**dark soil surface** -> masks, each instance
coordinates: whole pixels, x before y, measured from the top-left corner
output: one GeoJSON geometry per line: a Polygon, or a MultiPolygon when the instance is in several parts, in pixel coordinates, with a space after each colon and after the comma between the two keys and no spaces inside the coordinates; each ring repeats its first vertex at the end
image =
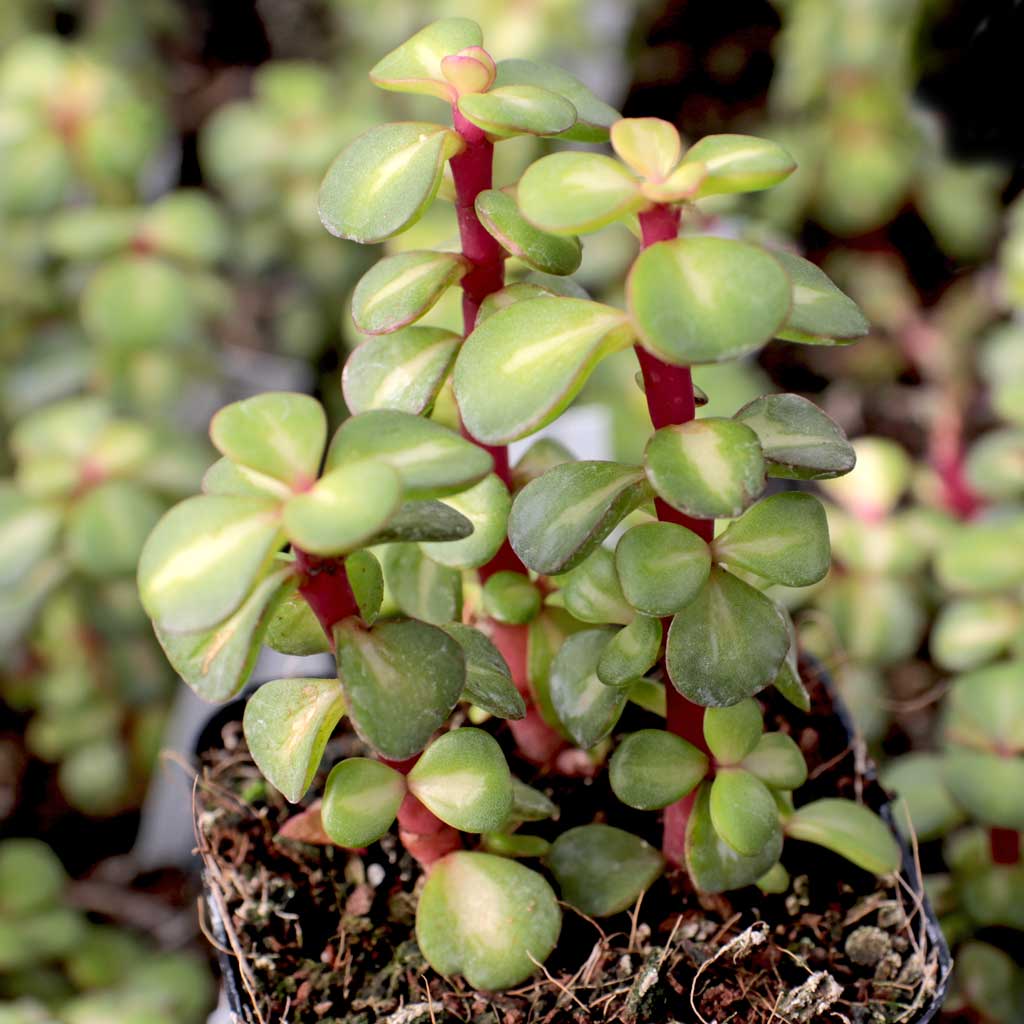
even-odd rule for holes
{"type": "MultiPolygon", "coordinates": [[[[501,1024],[608,1021],[737,1024],[892,1024],[915,1021],[942,979],[938,951],[928,945],[920,903],[908,882],[890,888],[818,847],[791,841],[782,856],[793,882],[785,894],[767,897],[754,887],[716,897],[696,894],[683,871],[672,871],[657,882],[630,912],[595,922],[566,907],[561,941],[539,977],[511,992],[481,995],[457,979],[440,978],[424,961],[415,942],[414,919],[420,871],[392,835],[362,853],[275,837],[284,822],[300,812],[264,783],[246,750],[238,721],[224,726],[222,748],[206,753],[197,793],[197,828],[214,902],[225,920],[228,952],[238,956],[243,987],[259,996],[248,1017],[255,1024],[434,1024],[459,1021],[501,1024]]],[[[863,750],[850,744],[823,685],[810,682],[815,705],[807,716],[766,697],[769,720],[791,732],[806,754],[811,776],[799,794],[802,802],[830,794],[862,799],[876,809],[885,802],[863,750]]],[[[630,811],[613,798],[606,779],[536,778],[536,770],[510,756],[514,772],[546,791],[562,809],[556,830],[595,820],[607,821],[660,843],[658,815],[630,811]]],[[[363,751],[354,736],[332,739],[324,765],[363,751]]],[[[629,712],[621,724],[624,732],[651,723],[643,711],[629,712]]],[[[321,775],[306,802],[315,799],[321,775]]]]}

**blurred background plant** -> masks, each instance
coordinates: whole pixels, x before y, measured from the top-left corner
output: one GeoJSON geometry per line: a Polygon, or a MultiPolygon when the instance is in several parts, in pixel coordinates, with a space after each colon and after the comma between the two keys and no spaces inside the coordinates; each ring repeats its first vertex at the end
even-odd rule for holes
{"type": "MultiPolygon", "coordinates": [[[[381,117],[422,117],[420,101],[372,91],[360,70],[431,19],[470,13],[497,53],[548,59],[568,68],[628,115],[660,115],[690,139],[732,129],[773,137],[791,149],[801,167],[784,186],[748,200],[725,197],[709,215],[709,231],[790,247],[819,263],[867,311],[873,334],[851,349],[772,345],[754,362],[700,368],[709,414],[728,416],[759,394],[787,389],[814,399],[855,438],[860,463],[852,475],[825,487],[836,568],[810,595],[789,601],[804,644],[836,678],[889,785],[904,795],[932,893],[959,956],[949,1019],[1014,1022],[1022,1019],[1024,869],[1019,865],[1024,746],[1024,224],[1019,142],[1000,130],[999,108],[973,79],[1010,73],[997,40],[1013,40],[1012,5],[982,13],[954,0],[739,0],[735,3],[578,0],[461,5],[452,0],[237,0],[5,0],[0,12],[0,608],[0,834],[47,834],[75,876],[130,846],[176,686],[139,610],[133,580],[138,547],[161,510],[194,488],[212,456],[201,434],[215,407],[258,390],[290,387],[317,393],[336,422],[347,413],[338,375],[348,352],[362,341],[348,314],[351,290],[377,254],[333,241],[315,216],[318,182],[341,144],[381,117]],[[107,822],[82,835],[82,813],[107,822]]],[[[634,459],[649,425],[628,355],[604,362],[558,438],[582,458],[634,459]]],[[[84,985],[59,950],[15,971],[0,964],[4,998],[38,995],[41,977],[59,995],[9,1020],[120,1021],[108,995],[70,995],[86,988],[120,991],[125,975],[84,985]]],[[[620,226],[592,235],[578,278],[595,298],[620,303],[612,289],[635,244],[620,226]]],[[[444,247],[458,235],[451,206],[437,203],[430,216],[385,250],[444,247]]],[[[547,145],[530,137],[504,146],[498,184],[513,180],[547,145]]],[[[191,1022],[193,1011],[162,1007],[122,1019],[191,1022]]],[[[457,327],[453,289],[424,323],[457,327]]],[[[0,894],[0,962],[11,914],[0,894]]],[[[455,409],[443,394],[436,415],[451,422],[455,409]]]]}

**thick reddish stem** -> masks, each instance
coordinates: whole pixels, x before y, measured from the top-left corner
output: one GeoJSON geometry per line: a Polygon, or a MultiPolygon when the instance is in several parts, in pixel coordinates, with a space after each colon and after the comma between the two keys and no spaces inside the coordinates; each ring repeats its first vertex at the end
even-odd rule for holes
{"type": "Polygon", "coordinates": [[[1006,866],[1017,866],[1021,860],[1021,834],[1016,830],[998,827],[994,827],[989,830],[989,842],[991,858],[994,864],[1006,866]]]}
{"type": "MultiPolygon", "coordinates": [[[[504,287],[504,263],[506,254],[499,242],[485,228],[474,211],[477,195],[492,187],[493,146],[481,129],[464,118],[453,105],[453,126],[466,144],[464,150],[450,161],[456,192],[456,209],[463,254],[473,266],[462,278],[464,332],[467,337],[475,326],[480,306],[486,297],[504,287]]],[[[561,737],[547,725],[535,706],[526,675],[527,630],[519,627],[510,632],[495,623],[490,624],[501,638],[499,646],[527,703],[527,717],[509,725],[523,756],[539,763],[547,762],[565,746],[561,737]]],[[[479,570],[483,582],[499,571],[527,572],[524,565],[506,539],[494,558],[479,570]]],[[[489,452],[494,462],[494,471],[511,490],[511,471],[507,447],[482,444],[463,425],[463,435],[489,452]]]]}
{"type": "MultiPolygon", "coordinates": [[[[655,429],[688,422],[695,418],[696,406],[690,367],[666,364],[638,344],[635,349],[642,375],[650,418],[655,429]]],[[[667,681],[667,729],[706,752],[707,748],[703,734],[704,709],[688,700],[667,681]]],[[[663,853],[670,862],[680,864],[684,862],[686,826],[694,799],[693,794],[665,809],[663,824],[663,853]]],[[[680,215],[678,208],[659,205],[639,215],[644,248],[677,237],[680,215]]],[[[690,518],[658,498],[654,503],[659,520],[684,526],[708,542],[714,538],[714,521],[690,518]]]]}
{"type": "Polygon", "coordinates": [[[359,613],[358,605],[350,586],[344,566],[344,560],[340,558],[330,558],[322,559],[295,548],[295,563],[302,575],[299,590],[317,618],[333,646],[333,627],[342,620],[359,613]]]}

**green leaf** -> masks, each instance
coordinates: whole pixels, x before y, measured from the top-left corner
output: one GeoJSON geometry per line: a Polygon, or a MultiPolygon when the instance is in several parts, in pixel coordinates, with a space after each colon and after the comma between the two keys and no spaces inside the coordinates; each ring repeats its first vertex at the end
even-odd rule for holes
{"type": "Polygon", "coordinates": [[[528,785],[513,777],[512,781],[513,795],[513,805],[506,823],[506,827],[510,827],[513,823],[534,822],[558,817],[559,809],[543,792],[528,785]]]}
{"type": "Polygon", "coordinates": [[[407,790],[405,777],[395,769],[379,761],[362,757],[344,759],[333,767],[326,782],[320,811],[323,828],[332,841],[345,848],[356,849],[366,847],[380,839],[391,828],[407,790]]]}
{"type": "Polygon", "coordinates": [[[316,480],[327,437],[327,418],[319,402],[307,395],[287,392],[268,392],[225,406],[215,415],[210,426],[211,440],[221,453],[235,463],[288,484],[293,489],[304,488],[316,480]]]}
{"type": "Polygon", "coordinates": [[[856,462],[856,455],[843,430],[811,401],[794,394],[760,396],[740,409],[733,418],[753,430],[758,435],[770,476],[803,479],[822,479],[844,475],[852,470],[856,462]]]}
{"type": "Polygon", "coordinates": [[[651,886],[664,870],[664,862],[659,852],[642,839],[626,831],[603,824],[589,824],[570,829],[559,836],[547,858],[547,864],[558,884],[564,900],[585,914],[595,917],[605,917],[631,908],[642,893],[651,886]]]}
{"type": "Polygon", "coordinates": [[[96,579],[102,579],[131,574],[138,563],[140,553],[148,535],[165,510],[166,504],[146,489],[131,481],[111,480],[92,488],[72,506],[66,522],[65,549],[68,559],[78,570],[96,579]]]}
{"type": "Polygon", "coordinates": [[[789,648],[789,636],[784,619],[771,601],[761,593],[724,570],[712,568],[708,581],[695,600],[674,618],[669,629],[666,647],[666,667],[673,685],[690,700],[703,706],[727,706],[752,696],[774,679],[789,648]]]}
{"type": "Polygon", "coordinates": [[[483,835],[482,840],[482,849],[487,852],[506,857],[529,858],[541,858],[546,856],[551,848],[551,843],[541,837],[531,835],[494,832],[483,835]]]}
{"type": "Polygon", "coordinates": [[[474,531],[472,522],[448,504],[432,499],[405,502],[374,538],[374,544],[401,542],[436,542],[439,546],[470,537],[474,531]]]}
{"type": "Polygon", "coordinates": [[[345,420],[335,435],[328,452],[326,464],[328,470],[356,460],[371,459],[390,465],[401,476],[406,498],[431,498],[459,492],[477,483],[493,469],[492,457],[481,448],[438,423],[406,413],[388,410],[373,410],[345,420]]]}
{"type": "Polygon", "coordinates": [[[785,822],[785,832],[788,837],[815,843],[833,851],[865,870],[880,876],[893,875],[899,870],[901,859],[899,846],[889,826],[876,814],[863,805],[836,798],[824,798],[798,808],[785,822]]]}
{"type": "Polygon", "coordinates": [[[637,174],[653,182],[660,182],[669,176],[679,162],[682,152],[682,143],[678,132],[674,125],[660,118],[647,117],[643,118],[623,118],[612,125],[610,132],[611,144],[617,155],[637,174]]]}
{"type": "Polygon", "coordinates": [[[619,800],[631,807],[642,810],[654,810],[664,808],[689,794],[707,774],[709,763],[705,754],[682,738],[660,729],[646,729],[628,735],[617,748],[610,762],[610,785],[619,800]]]}
{"type": "Polygon", "coordinates": [[[528,299],[546,297],[555,297],[560,293],[528,281],[518,281],[486,296],[480,306],[476,322],[476,326],[499,310],[528,299]]]}
{"type": "Polygon", "coordinates": [[[958,803],[969,810],[971,819],[986,826],[1018,830],[1024,829],[1024,811],[1021,807],[1020,794],[1024,785],[1024,758],[948,744],[945,756],[943,778],[958,803]]]}
{"type": "Polygon", "coordinates": [[[730,518],[740,515],[763,491],[765,483],[765,465],[756,433],[741,424],[726,419],[708,418],[659,429],[648,440],[644,455],[647,478],[658,495],[679,511],[698,518],[730,518]]]}
{"type": "Polygon", "coordinates": [[[535,85],[556,93],[571,103],[577,112],[576,123],[560,136],[566,140],[586,142],[605,142],[608,137],[608,129],[620,116],[618,112],[593,95],[585,85],[572,75],[558,67],[538,61],[519,59],[510,59],[498,62],[495,86],[500,87],[515,85],[535,85]]]}
{"type": "Polygon", "coordinates": [[[777,333],[790,311],[792,291],[789,278],[777,259],[758,247],[730,239],[705,236],[680,238],[650,246],[637,257],[627,280],[627,302],[643,346],[664,360],[676,364],[709,363],[732,359],[758,350],[777,333]]]}
{"type": "Polygon", "coordinates": [[[263,775],[292,803],[298,802],[311,785],[329,738],[345,712],[345,702],[339,681],[332,679],[299,678],[274,680],[263,684],[247,701],[243,718],[243,728],[250,753],[263,775]]]}
{"type": "Polygon", "coordinates": [[[59,454],[77,462],[87,457],[95,446],[100,435],[111,419],[111,409],[106,401],[95,396],[68,399],[41,407],[21,418],[10,431],[9,448],[18,461],[59,454]]]}
{"type": "Polygon", "coordinates": [[[591,152],[567,151],[545,156],[530,166],[521,178],[517,188],[517,201],[524,217],[539,229],[557,235],[576,235],[596,231],[639,210],[645,203],[637,180],[622,164],[610,157],[591,152]]]}
{"type": "Polygon", "coordinates": [[[612,634],[609,629],[591,629],[572,634],[564,642],[555,657],[551,667],[550,692],[552,702],[559,719],[576,744],[584,749],[592,748],[610,733],[618,721],[628,697],[623,691],[603,685],[597,674],[597,667],[602,653],[612,634]]]}
{"type": "Polygon", "coordinates": [[[462,578],[458,571],[437,564],[430,559],[414,544],[396,544],[388,547],[384,557],[384,566],[388,589],[401,611],[414,618],[438,625],[442,625],[461,618],[462,598],[462,578]]]}
{"type": "Polygon", "coordinates": [[[367,460],[342,464],[329,471],[309,489],[290,498],[284,508],[283,521],[288,540],[310,554],[326,557],[340,555],[360,546],[381,532],[400,506],[402,498],[402,483],[398,472],[386,463],[367,460]]]}
{"type": "Polygon", "coordinates": [[[691,880],[701,892],[714,893],[741,888],[755,883],[778,861],[783,845],[782,831],[778,829],[771,833],[765,846],[750,856],[741,855],[720,837],[712,823],[710,811],[711,783],[703,783],[699,789],[687,823],[686,840],[686,864],[691,880]]]}
{"type": "Polygon", "coordinates": [[[0,586],[8,586],[21,578],[55,546],[62,524],[62,515],[59,505],[40,502],[26,497],[11,485],[0,483],[0,586]]]}
{"type": "Polygon", "coordinates": [[[715,560],[733,568],[745,569],[774,583],[790,587],[806,587],[819,581],[827,575],[831,559],[828,524],[823,506],[812,494],[792,491],[773,495],[758,502],[725,530],[713,543],[715,560]]]}
{"type": "MultiPolygon", "coordinates": [[[[480,222],[510,255],[521,260],[536,271],[562,276],[572,274],[579,268],[582,257],[582,248],[577,238],[552,235],[538,229],[523,218],[514,199],[503,191],[491,189],[480,192],[475,201],[475,209],[480,222]]],[[[537,293],[544,291],[536,286],[526,284],[526,287],[537,293]]]]}
{"type": "Polygon", "coordinates": [[[777,336],[786,340],[821,345],[831,345],[848,343],[867,334],[871,326],[854,301],[842,292],[820,268],[809,261],[779,249],[774,255],[789,275],[792,282],[793,305],[785,324],[777,336]]]}
{"type": "Polygon", "coordinates": [[[634,610],[626,600],[620,587],[613,554],[608,550],[599,546],[584,561],[559,579],[559,595],[566,610],[579,621],[598,624],[610,623],[629,624],[635,617],[634,610]]]}
{"type": "Polygon", "coordinates": [[[490,713],[504,719],[523,719],[526,714],[526,706],[523,698],[513,683],[510,670],[503,657],[488,637],[475,628],[451,621],[441,628],[462,647],[466,662],[466,682],[462,698],[490,713]]]}
{"type": "Polygon", "coordinates": [[[479,729],[464,727],[444,733],[424,751],[407,777],[410,791],[436,816],[446,823],[463,832],[480,833],[499,829],[504,823],[512,806],[513,797],[510,771],[499,744],[489,733],[479,729]]]}
{"type": "Polygon", "coordinates": [[[379,61],[370,71],[370,79],[381,88],[393,91],[425,94],[449,101],[455,100],[455,92],[448,83],[442,69],[442,62],[445,57],[456,54],[465,49],[482,46],[482,35],[479,25],[466,18],[444,18],[429,24],[379,61]]]}
{"type": "Polygon", "coordinates": [[[779,732],[770,732],[761,736],[756,745],[742,760],[741,766],[772,789],[791,790],[796,789],[803,785],[807,777],[807,769],[803,754],[795,742],[789,735],[779,732]]]}
{"type": "Polygon", "coordinates": [[[389,759],[400,760],[410,757],[422,750],[432,735],[445,721],[463,691],[466,674],[465,658],[458,643],[437,627],[415,621],[383,622],[368,630],[348,618],[335,626],[335,644],[340,678],[345,692],[349,716],[361,737],[377,751],[389,759]]]}
{"type": "Polygon", "coordinates": [[[929,645],[932,656],[938,665],[948,670],[961,671],[986,664],[1008,649],[1021,634],[1024,624],[1024,611],[1018,601],[1008,597],[989,597],[967,598],[952,601],[941,608],[932,628],[929,645]]]}
{"type": "Polygon", "coordinates": [[[382,258],[360,279],[352,294],[352,318],[358,330],[367,334],[384,334],[396,331],[419,319],[432,308],[448,288],[458,282],[471,266],[460,254],[428,250],[404,252],[382,258]]]}
{"type": "Polygon", "coordinates": [[[1024,429],[1017,427],[1007,427],[993,430],[979,438],[969,450],[964,467],[967,482],[978,494],[993,501],[1012,501],[1024,495],[1024,429]]]}
{"type": "Polygon", "coordinates": [[[351,553],[344,559],[344,568],[347,580],[363,621],[369,625],[375,621],[380,612],[384,596],[384,582],[382,568],[375,555],[370,550],[359,550],[351,553]]]}
{"type": "Polygon", "coordinates": [[[889,762],[882,771],[881,778],[883,785],[905,803],[905,811],[897,805],[894,809],[894,817],[897,827],[906,840],[911,838],[910,828],[922,842],[942,838],[965,820],[964,810],[955,801],[950,791],[943,783],[944,761],[941,755],[924,752],[911,752],[889,762]]]}
{"type": "Polygon", "coordinates": [[[726,843],[743,856],[752,857],[770,845],[781,830],[778,809],[770,792],[763,782],[744,770],[731,768],[718,771],[712,783],[709,801],[709,811],[714,829],[726,843]]]}
{"type": "Polygon", "coordinates": [[[657,663],[659,657],[663,632],[660,620],[639,614],[627,625],[613,636],[601,654],[597,670],[601,682],[608,686],[621,688],[629,686],[639,679],[657,663]]]}
{"type": "Polygon", "coordinates": [[[272,501],[255,498],[204,495],[188,499],[166,512],[150,535],[140,555],[138,575],[139,593],[146,612],[163,631],[170,633],[195,632],[213,627],[238,609],[281,543],[278,506],[272,501]]]}
{"type": "Polygon", "coordinates": [[[353,141],[329,167],[319,192],[319,211],[322,224],[334,235],[365,244],[382,241],[404,231],[419,219],[434,199],[441,180],[445,161],[459,151],[463,144],[455,133],[437,124],[418,122],[402,122],[374,127],[353,141]]]}
{"type": "Polygon", "coordinates": [[[1003,521],[997,520],[961,524],[945,539],[936,556],[935,569],[940,583],[949,590],[969,594],[979,594],[1005,591],[1024,585],[1024,516],[1003,521]]]}
{"type": "Polygon", "coordinates": [[[279,500],[288,498],[291,494],[289,486],[281,481],[238,465],[226,457],[222,457],[213,463],[202,476],[201,488],[204,494],[243,497],[259,497],[274,498],[279,500]]]}
{"type": "Polygon", "coordinates": [[[441,328],[417,326],[404,329],[388,336],[372,339],[358,346],[347,359],[342,376],[342,387],[346,403],[354,415],[374,409],[390,409],[418,415],[430,409],[450,372],[460,345],[459,335],[441,328]]]}
{"type": "Polygon", "coordinates": [[[946,703],[945,713],[945,737],[947,742],[1006,755],[1024,752],[1024,694],[1020,685],[1021,673],[1024,669],[1024,659],[1019,658],[980,668],[959,676],[953,681],[946,703]]]}
{"type": "Polygon", "coordinates": [[[457,108],[466,119],[490,134],[500,137],[528,134],[539,136],[559,135],[570,129],[576,120],[576,109],[572,104],[556,93],[534,84],[497,86],[484,93],[473,93],[460,96],[457,108]]]}
{"type": "Polygon", "coordinates": [[[632,336],[624,314],[608,306],[576,298],[544,297],[518,302],[491,315],[468,336],[456,360],[454,375],[455,393],[466,427],[475,438],[487,444],[504,444],[529,435],[554,420],[575,397],[596,365],[607,355],[628,346],[632,336]]]}
{"type": "Polygon", "coordinates": [[[509,540],[517,554],[530,569],[545,575],[554,575],[565,572],[580,564],[608,535],[628,513],[651,496],[642,470],[614,462],[565,462],[527,484],[514,499],[508,523],[509,540]]]}
{"type": "Polygon", "coordinates": [[[706,177],[698,193],[698,198],[711,195],[758,191],[772,187],[787,178],[796,168],[796,163],[788,152],[775,142],[751,136],[731,134],[705,136],[688,150],[684,158],[684,164],[702,164],[706,170],[706,177]]]}
{"type": "MultiPolygon", "coordinates": [[[[208,701],[219,702],[227,700],[239,692],[247,681],[256,662],[264,635],[283,598],[298,584],[289,566],[269,575],[259,582],[235,613],[212,629],[189,634],[170,634],[156,626],[156,635],[172,667],[199,696],[208,701]]],[[[327,642],[314,616],[313,624],[321,640],[327,642]]],[[[304,608],[309,608],[302,599],[298,599],[304,608]]]]}
{"type": "Polygon", "coordinates": [[[267,626],[265,641],[270,648],[283,654],[301,657],[331,652],[330,642],[315,614],[301,594],[293,593],[277,606],[267,626]]]}
{"type": "Polygon", "coordinates": [[[754,750],[763,733],[763,720],[761,708],[755,700],[749,698],[727,707],[710,707],[705,710],[703,722],[703,735],[713,756],[720,764],[733,765],[741,761],[754,750]]]}
{"type": "Polygon", "coordinates": [[[926,623],[926,615],[922,600],[913,581],[882,576],[860,575],[839,576],[820,592],[820,605],[823,612],[831,621],[843,648],[851,661],[875,665],[888,665],[911,656],[919,645],[926,623]]]}
{"type": "Polygon", "coordinates": [[[496,65],[489,53],[481,47],[477,46],[464,49],[458,53],[444,57],[441,63],[443,75],[453,86],[457,95],[485,92],[493,85],[496,72],[496,65]]]}
{"type": "Polygon", "coordinates": [[[423,544],[423,551],[435,561],[443,565],[461,569],[477,568],[486,564],[494,557],[505,541],[508,518],[511,506],[511,498],[505,485],[496,474],[490,474],[472,488],[447,498],[446,503],[467,519],[473,532],[459,540],[423,544]]]}
{"type": "Polygon", "coordinates": [[[510,988],[531,976],[556,946],[561,926],[561,912],[551,887],[541,875],[510,859],[485,853],[456,851],[435,864],[422,891],[416,913],[416,938],[424,957],[436,971],[446,976],[461,974],[472,987],[486,992],[510,988]]]}
{"type": "Polygon", "coordinates": [[[574,461],[573,453],[560,442],[550,437],[541,437],[531,443],[529,447],[514,465],[512,471],[512,485],[513,491],[521,490],[528,483],[559,465],[574,461]]]}
{"type": "Polygon", "coordinates": [[[6,838],[0,845],[0,910],[6,920],[24,918],[59,904],[69,880],[61,862],[50,846],[41,840],[30,838],[6,838]]]}
{"type": "Polygon", "coordinates": [[[510,625],[524,625],[530,622],[539,614],[542,604],[542,595],[540,591],[525,574],[512,571],[502,571],[489,576],[484,585],[482,595],[482,604],[486,616],[498,622],[510,625]]]}
{"type": "Polygon", "coordinates": [[[191,281],[184,271],[156,257],[132,255],[107,261],[89,280],[82,294],[80,308],[81,324],[91,341],[113,353],[135,353],[163,348],[183,348],[202,332],[200,312],[191,281]]]}
{"type": "Polygon", "coordinates": [[[622,590],[630,604],[645,615],[662,617],[671,615],[681,610],[694,599],[708,578],[711,562],[710,548],[700,537],[681,525],[660,522],[640,524],[629,529],[620,539],[615,552],[615,561],[622,590]]]}
{"type": "Polygon", "coordinates": [[[856,457],[856,468],[842,479],[826,480],[821,486],[828,496],[861,518],[877,521],[883,518],[897,506],[909,483],[913,467],[906,451],[897,443],[889,439],[877,437],[859,437],[854,445],[856,457]]]}

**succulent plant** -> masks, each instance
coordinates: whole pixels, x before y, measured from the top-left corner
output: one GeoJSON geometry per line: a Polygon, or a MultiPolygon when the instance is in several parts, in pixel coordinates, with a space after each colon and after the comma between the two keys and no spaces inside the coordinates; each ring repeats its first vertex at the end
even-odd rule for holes
{"type": "Polygon", "coordinates": [[[674,127],[656,119],[623,119],[568,73],[537,61],[493,59],[473,21],[451,17],[428,26],[373,67],[371,81],[386,89],[432,97],[451,110],[452,124],[408,120],[371,128],[342,151],[327,172],[319,194],[320,217],[332,234],[366,244],[386,240],[412,227],[442,193],[452,201],[461,248],[386,254],[357,284],[351,304],[355,324],[369,336],[346,365],[342,386],[353,413],[328,440],[327,416],[312,397],[273,391],[227,406],[212,420],[210,436],[222,457],[205,475],[203,492],[168,511],[145,544],[138,571],[140,595],[170,662],[202,697],[222,701],[242,689],[262,641],[293,655],[333,650],[337,679],[276,679],[248,700],[243,723],[250,750],[267,779],[293,802],[302,798],[343,715],[368,749],[333,766],[319,808],[324,831],[340,846],[364,847],[392,828],[428,873],[416,913],[419,945],[433,967],[485,989],[508,988],[531,974],[558,942],[561,914],[551,880],[568,902],[598,917],[628,908],[669,862],[683,863],[704,891],[785,883],[779,857],[785,837],[823,844],[880,876],[897,871],[900,852],[887,826],[865,806],[837,799],[793,803],[807,772],[800,749],[785,732],[765,733],[757,693],[773,684],[797,707],[808,708],[790,623],[765,589],[814,585],[829,570],[829,529],[819,500],[799,489],[762,497],[769,478],[816,481],[849,472],[855,456],[842,431],[812,403],[791,394],[759,398],[729,417],[697,418],[690,366],[754,353],[773,337],[813,345],[845,344],[865,332],[861,312],[817,267],[790,252],[702,234],[702,198],[769,188],[793,171],[791,157],[774,142],[734,135],[708,137],[685,149],[674,127]],[[512,466],[507,446],[556,420],[603,357],[633,346],[654,429],[640,465],[576,461],[559,445],[542,437],[512,466]],[[507,719],[519,756],[554,770],[570,745],[582,749],[584,772],[608,758],[613,792],[631,807],[666,811],[663,853],[629,832],[599,822],[570,828],[548,843],[527,828],[556,810],[543,793],[516,779],[487,719],[507,719]],[[626,310],[592,301],[570,280],[583,255],[578,236],[620,220],[641,236],[642,249],[626,279],[626,310]],[[495,188],[494,148],[523,135],[595,143],[610,138],[616,157],[584,149],[555,152],[532,164],[515,187],[495,188]],[[453,285],[462,290],[463,336],[422,319],[453,285]],[[611,742],[628,701],[647,709],[651,726],[611,742]],[[454,398],[462,433],[431,417],[454,398]]]}

